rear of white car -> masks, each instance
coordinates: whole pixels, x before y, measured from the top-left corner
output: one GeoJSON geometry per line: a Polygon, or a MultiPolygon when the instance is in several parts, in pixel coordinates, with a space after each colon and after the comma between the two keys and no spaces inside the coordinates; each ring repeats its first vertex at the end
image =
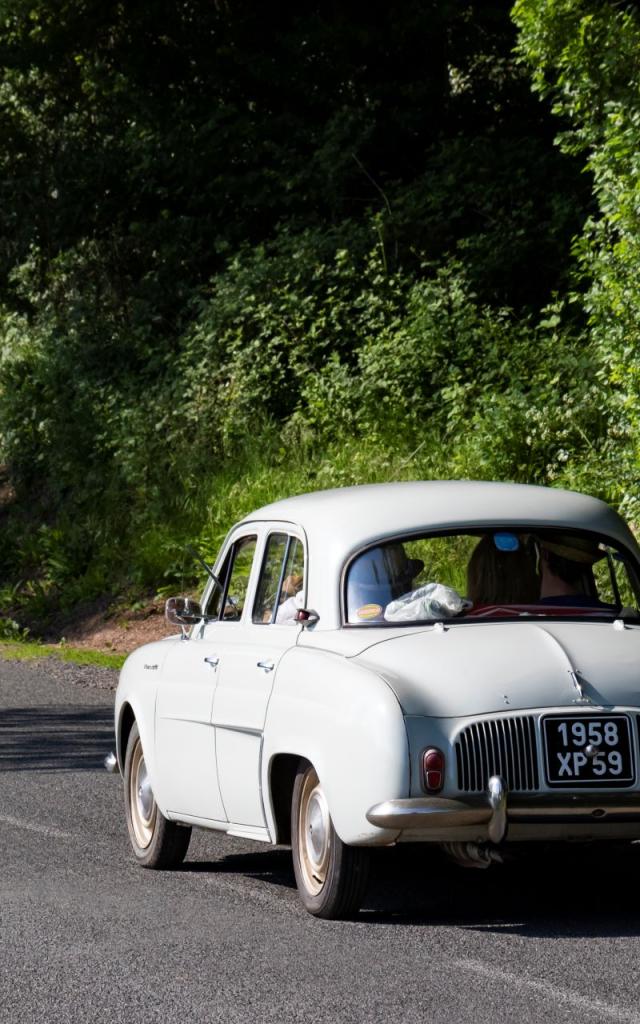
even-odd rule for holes
{"type": "Polygon", "coordinates": [[[463,865],[478,866],[499,859],[505,847],[524,840],[640,839],[639,743],[640,687],[640,549],[622,519],[602,502],[582,495],[536,487],[468,482],[414,483],[347,488],[290,498],[254,512],[231,530],[210,573],[202,603],[178,599],[170,606],[170,621],[182,625],[184,637],[141,650],[125,666],[116,701],[118,748],[134,855],[147,867],[169,866],[183,858],[192,824],[270,842],[291,842],[296,879],[305,907],[319,917],[342,917],[356,913],[366,890],[368,847],[410,841],[441,843],[463,865]]]}

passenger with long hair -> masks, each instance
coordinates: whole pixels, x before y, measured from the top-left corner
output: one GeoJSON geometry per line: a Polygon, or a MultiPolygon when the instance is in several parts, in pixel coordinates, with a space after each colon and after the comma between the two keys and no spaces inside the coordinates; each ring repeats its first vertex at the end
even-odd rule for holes
{"type": "Polygon", "coordinates": [[[467,595],[475,607],[487,605],[530,604],[538,601],[540,592],[540,581],[536,568],[535,550],[529,540],[514,534],[497,533],[484,535],[473,550],[467,569],[467,595]],[[500,538],[507,538],[499,548],[500,538]]]}

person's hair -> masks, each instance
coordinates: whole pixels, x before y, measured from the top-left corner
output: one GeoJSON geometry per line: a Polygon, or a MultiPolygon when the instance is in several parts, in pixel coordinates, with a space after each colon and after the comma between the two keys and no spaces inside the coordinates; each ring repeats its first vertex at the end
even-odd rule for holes
{"type": "Polygon", "coordinates": [[[539,597],[540,583],[536,568],[535,556],[530,546],[521,540],[517,551],[501,551],[496,548],[492,535],[484,535],[476,546],[469,561],[467,571],[467,595],[474,605],[505,604],[528,604],[536,602],[539,597]]]}

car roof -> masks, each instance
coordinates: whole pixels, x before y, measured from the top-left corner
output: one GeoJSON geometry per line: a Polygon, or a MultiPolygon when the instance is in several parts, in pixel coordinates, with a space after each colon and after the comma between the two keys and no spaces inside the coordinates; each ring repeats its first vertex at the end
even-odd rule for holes
{"type": "Polygon", "coordinates": [[[246,517],[245,521],[270,520],[295,523],[319,540],[339,535],[344,548],[349,550],[384,536],[420,530],[503,524],[525,524],[534,526],[582,529],[605,534],[627,546],[635,546],[631,533],[619,515],[603,501],[580,493],[534,485],[459,480],[453,481],[418,481],[363,485],[312,492],[284,499],[263,507],[246,517]]]}
{"type": "Polygon", "coordinates": [[[337,628],[340,624],[340,596],[341,574],[346,562],[354,553],[385,538],[432,530],[515,525],[581,529],[604,535],[632,551],[640,560],[640,549],[622,518],[604,502],[579,493],[531,485],[469,481],[415,481],[365,485],[318,491],[284,499],[258,509],[243,520],[242,525],[264,521],[296,524],[308,537],[307,605],[322,610],[321,628],[337,628]]]}

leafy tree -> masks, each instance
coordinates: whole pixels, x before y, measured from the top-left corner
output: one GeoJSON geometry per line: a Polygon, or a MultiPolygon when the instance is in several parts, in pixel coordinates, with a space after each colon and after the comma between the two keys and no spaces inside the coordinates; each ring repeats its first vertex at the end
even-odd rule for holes
{"type": "Polygon", "coordinates": [[[639,502],[636,496],[640,415],[640,307],[638,291],[640,276],[640,240],[638,212],[640,205],[640,21],[636,4],[614,3],[601,0],[517,0],[513,14],[520,31],[519,51],[532,69],[534,87],[543,95],[553,97],[555,112],[565,119],[565,129],[557,138],[564,151],[580,156],[593,179],[597,210],[586,224],[584,234],[575,247],[586,292],[582,300],[612,393],[609,402],[610,434],[617,452],[619,479],[618,498],[637,515],[639,502]]]}
{"type": "Polygon", "coordinates": [[[397,465],[387,453],[421,448],[425,418],[452,455],[414,466],[414,471],[559,478],[582,449],[583,414],[593,414],[592,445],[602,444],[600,400],[591,395],[593,360],[581,337],[559,324],[552,344],[539,316],[555,292],[566,289],[571,237],[580,231],[589,209],[591,184],[575,148],[565,155],[552,145],[556,123],[532,94],[526,69],[516,61],[509,0],[411,0],[370,3],[364,18],[356,5],[148,0],[146,4],[88,0],[0,0],[0,450],[19,495],[0,543],[0,564],[67,594],[103,587],[115,568],[148,581],[161,563],[175,565],[175,538],[195,530],[221,480],[242,479],[245,493],[266,493],[276,479],[284,489],[349,479],[397,465]],[[589,395],[567,429],[553,397],[574,395],[565,379],[571,371],[588,378],[589,395]],[[299,476],[273,473],[292,447],[299,455],[299,476]],[[547,427],[527,427],[527,401],[547,427]],[[317,469],[319,444],[333,453],[317,469]]]}

